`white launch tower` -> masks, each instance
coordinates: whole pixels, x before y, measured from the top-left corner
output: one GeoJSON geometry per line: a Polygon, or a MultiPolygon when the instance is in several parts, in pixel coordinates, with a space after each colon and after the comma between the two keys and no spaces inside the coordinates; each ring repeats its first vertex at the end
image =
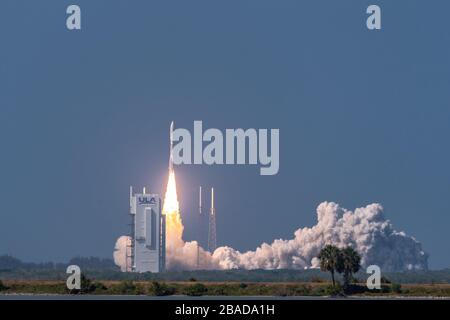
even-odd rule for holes
{"type": "Polygon", "coordinates": [[[130,214],[132,218],[131,227],[131,246],[129,251],[130,255],[129,260],[127,257],[127,271],[136,272],[162,272],[165,268],[165,242],[166,238],[165,225],[165,217],[161,212],[161,201],[158,194],[147,194],[144,187],[142,194],[133,194],[133,190],[130,186],[130,214]]]}

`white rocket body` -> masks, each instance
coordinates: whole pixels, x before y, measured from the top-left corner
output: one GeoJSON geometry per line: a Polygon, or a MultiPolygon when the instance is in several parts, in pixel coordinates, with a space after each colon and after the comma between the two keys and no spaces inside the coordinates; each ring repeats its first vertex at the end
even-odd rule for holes
{"type": "Polygon", "coordinates": [[[170,132],[169,136],[170,142],[170,149],[169,166],[169,172],[172,172],[173,170],[173,131],[174,123],[172,120],[170,127],[170,132]]]}

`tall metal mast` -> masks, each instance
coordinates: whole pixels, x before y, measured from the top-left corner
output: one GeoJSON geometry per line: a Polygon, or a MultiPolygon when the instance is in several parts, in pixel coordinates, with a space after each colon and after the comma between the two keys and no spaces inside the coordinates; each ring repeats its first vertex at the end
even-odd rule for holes
{"type": "Polygon", "coordinates": [[[199,213],[201,216],[202,212],[202,188],[200,185],[199,190],[199,213]]]}
{"type": "Polygon", "coordinates": [[[214,205],[214,188],[211,188],[211,206],[209,218],[209,222],[208,243],[208,251],[212,253],[214,252],[217,246],[216,235],[216,217],[214,205]]]}

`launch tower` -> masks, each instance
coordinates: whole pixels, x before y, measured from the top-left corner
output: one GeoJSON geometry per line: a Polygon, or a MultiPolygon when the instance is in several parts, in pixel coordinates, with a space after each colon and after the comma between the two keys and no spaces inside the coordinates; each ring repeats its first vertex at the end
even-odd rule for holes
{"type": "Polygon", "coordinates": [[[165,268],[165,242],[166,238],[165,231],[165,217],[161,212],[161,201],[158,194],[147,194],[144,187],[143,193],[137,194],[133,194],[133,190],[130,186],[130,214],[132,219],[131,228],[131,242],[129,251],[129,259],[127,256],[127,271],[138,272],[162,272],[165,268]]]}

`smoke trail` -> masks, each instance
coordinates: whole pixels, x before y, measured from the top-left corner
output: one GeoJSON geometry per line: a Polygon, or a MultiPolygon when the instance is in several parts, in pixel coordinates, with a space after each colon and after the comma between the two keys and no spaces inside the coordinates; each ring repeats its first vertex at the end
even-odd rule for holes
{"type": "Polygon", "coordinates": [[[276,240],[271,244],[264,243],[254,251],[242,253],[230,247],[220,247],[213,253],[213,260],[222,269],[232,269],[236,268],[249,269],[280,269],[291,268],[295,269],[316,268],[320,265],[317,256],[320,250],[327,244],[332,244],[340,247],[351,246],[362,255],[362,266],[377,264],[384,271],[419,270],[426,270],[428,256],[422,249],[421,244],[412,237],[408,236],[404,233],[394,230],[390,221],[384,218],[382,205],[372,204],[362,208],[357,208],[354,212],[341,208],[338,204],[331,202],[322,202],[317,209],[318,223],[311,228],[301,228],[296,231],[292,240],[276,240]]]}
{"type": "Polygon", "coordinates": [[[115,264],[120,267],[121,271],[125,272],[127,268],[127,260],[129,255],[128,251],[131,243],[131,238],[128,236],[122,236],[117,239],[113,255],[115,264]]]}

